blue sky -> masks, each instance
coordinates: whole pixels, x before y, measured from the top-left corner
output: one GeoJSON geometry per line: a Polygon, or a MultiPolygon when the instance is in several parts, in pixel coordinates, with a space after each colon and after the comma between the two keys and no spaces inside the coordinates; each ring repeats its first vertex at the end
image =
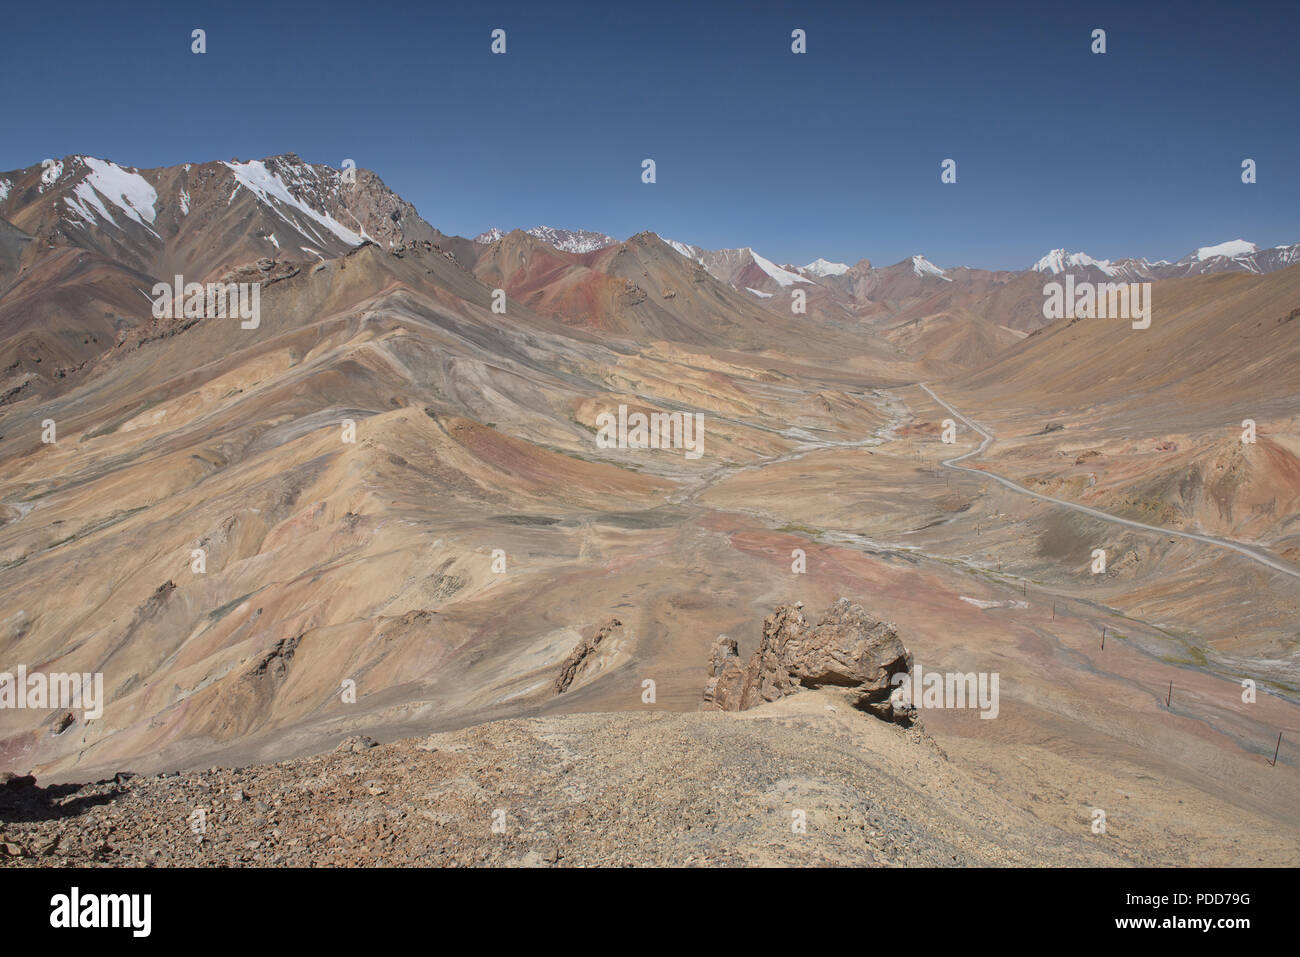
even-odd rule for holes
{"type": "Polygon", "coordinates": [[[140,167],[290,152],[337,168],[345,157],[375,171],[436,227],[453,234],[540,224],[601,230],[623,238],[642,229],[711,248],[749,245],[777,262],[869,259],[881,266],[920,252],[938,264],[1021,269],[1056,245],[1102,257],[1178,258],[1197,246],[1243,237],[1265,246],[1300,241],[1300,3],[1016,4],[983,3],[541,2],[92,3],[70,0],[57,5],[9,4],[5,12],[0,73],[4,94],[0,170],[28,166],[48,156],[85,153],[140,167]],[[1258,162],[1258,183],[1242,185],[1239,164],[1247,156],[1258,162]],[[507,55],[490,54],[490,32],[507,30],[507,55]],[[207,55],[190,53],[190,32],[207,30],[207,55]],[[808,53],[790,53],[790,32],[807,30],[808,53]],[[1090,53],[1090,33],[1106,28],[1108,53],[1090,53]],[[656,159],[658,183],[641,184],[641,160],[656,159]],[[957,160],[957,184],[940,183],[940,163],[957,160]]]}

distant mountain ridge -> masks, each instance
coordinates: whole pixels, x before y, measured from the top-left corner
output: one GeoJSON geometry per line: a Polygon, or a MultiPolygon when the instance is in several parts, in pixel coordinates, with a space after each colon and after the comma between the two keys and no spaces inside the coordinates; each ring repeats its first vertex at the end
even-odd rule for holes
{"type": "MultiPolygon", "coordinates": [[[[950,281],[948,270],[1013,274],[1031,272],[1058,274],[1072,269],[1091,270],[1115,278],[1152,280],[1235,271],[1263,274],[1300,263],[1300,242],[1261,250],[1255,243],[1240,239],[1201,247],[1176,262],[1143,258],[1097,259],[1083,252],[1070,252],[1063,248],[1054,249],[1024,270],[988,270],[964,266],[941,268],[919,253],[895,265],[909,264],[915,275],[950,281]]],[[[819,258],[803,266],[779,265],[749,247],[710,250],[700,246],[662,237],[673,249],[704,266],[712,275],[739,288],[757,288],[766,293],[769,279],[779,287],[843,276],[858,267],[819,258]]],[[[564,252],[584,253],[618,244],[618,240],[607,234],[583,229],[573,230],[539,226],[523,231],[564,252]]],[[[494,227],[473,238],[476,243],[489,244],[498,241],[506,234],[494,227]]],[[[858,265],[870,267],[868,260],[861,260],[858,265]]]]}
{"type": "Polygon", "coordinates": [[[1128,258],[1113,261],[1096,259],[1083,252],[1070,253],[1063,249],[1054,249],[1032,266],[1032,270],[1055,275],[1075,269],[1098,272],[1106,276],[1130,281],[1163,279],[1237,271],[1262,274],[1278,270],[1300,262],[1300,243],[1261,249],[1253,242],[1237,239],[1213,245],[1200,247],[1176,262],[1128,258]]]}
{"type": "MultiPolygon", "coordinates": [[[[618,240],[606,234],[587,230],[571,230],[545,226],[536,226],[522,231],[562,251],[580,254],[594,251],[617,244],[618,240]]],[[[487,245],[500,241],[506,234],[498,228],[494,227],[473,238],[475,243],[487,245]]]]}
{"type": "MultiPolygon", "coordinates": [[[[953,289],[970,289],[972,280],[980,293],[986,292],[989,284],[1000,285],[1037,274],[1056,275],[1072,271],[1084,275],[1128,281],[1147,281],[1226,272],[1244,272],[1261,275],[1300,263],[1300,243],[1263,249],[1243,238],[1201,247],[1176,262],[1131,257],[1113,261],[1055,248],[1025,270],[988,270],[962,266],[942,268],[918,253],[891,266],[876,268],[865,258],[852,266],[819,258],[803,266],[777,264],[750,247],[711,249],[663,237],[665,242],[683,256],[700,264],[715,278],[762,300],[772,309],[786,309],[790,291],[803,285],[806,294],[821,294],[823,311],[856,312],[864,303],[924,298],[945,284],[954,284],[953,289]]],[[[533,227],[528,234],[563,252],[587,253],[619,244],[607,234],[586,230],[560,230],[549,227],[533,227]]],[[[476,236],[475,243],[494,243],[504,236],[498,228],[476,236]]]]}

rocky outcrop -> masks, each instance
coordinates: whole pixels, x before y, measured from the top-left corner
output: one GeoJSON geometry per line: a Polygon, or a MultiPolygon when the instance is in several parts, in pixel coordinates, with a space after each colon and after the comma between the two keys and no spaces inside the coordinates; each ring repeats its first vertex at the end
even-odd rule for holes
{"type": "Polygon", "coordinates": [[[891,696],[893,675],[911,670],[912,656],[898,638],[894,624],[874,618],[859,605],[842,597],[826,610],[817,625],[811,625],[802,613],[803,602],[780,605],[764,620],[762,638],[747,667],[741,668],[736,641],[720,635],[712,648],[703,706],[711,710],[744,710],[792,694],[804,687],[840,686],[853,690],[857,706],[887,720],[910,725],[916,713],[900,694],[891,696]]]}
{"type": "Polygon", "coordinates": [[[611,617],[603,622],[592,635],[583,637],[562,664],[555,682],[556,694],[562,694],[568,690],[591,656],[595,654],[599,647],[622,623],[617,619],[611,617]]]}
{"type": "Polygon", "coordinates": [[[740,661],[737,642],[725,635],[718,635],[711,652],[708,675],[703,697],[705,709],[731,711],[740,710],[740,701],[744,686],[745,670],[740,661]]]}
{"type": "Polygon", "coordinates": [[[298,646],[304,636],[300,633],[297,637],[280,639],[274,646],[264,652],[245,674],[244,678],[259,679],[269,675],[277,682],[282,681],[286,676],[298,646]]]}

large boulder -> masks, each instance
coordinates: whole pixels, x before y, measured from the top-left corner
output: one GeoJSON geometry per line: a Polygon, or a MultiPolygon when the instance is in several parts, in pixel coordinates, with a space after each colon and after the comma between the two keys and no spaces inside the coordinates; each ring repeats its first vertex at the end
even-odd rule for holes
{"type": "Polygon", "coordinates": [[[892,623],[875,618],[857,604],[842,597],[827,609],[815,626],[810,624],[802,612],[803,602],[778,606],[764,621],[761,641],[745,668],[741,670],[736,642],[721,635],[713,646],[703,707],[719,710],[744,710],[794,693],[805,687],[838,686],[853,689],[857,706],[887,720],[908,724],[916,715],[908,703],[891,696],[893,675],[911,670],[912,656],[901,642],[892,623]]]}

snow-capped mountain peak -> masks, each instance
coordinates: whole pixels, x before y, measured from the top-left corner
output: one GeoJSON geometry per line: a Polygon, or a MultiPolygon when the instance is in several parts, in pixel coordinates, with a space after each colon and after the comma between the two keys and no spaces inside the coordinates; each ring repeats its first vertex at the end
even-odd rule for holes
{"type": "Polygon", "coordinates": [[[1046,272],[1054,275],[1062,272],[1069,268],[1080,268],[1093,267],[1111,277],[1116,274],[1116,270],[1109,260],[1097,260],[1085,253],[1080,252],[1070,253],[1062,247],[1051,251],[1035,263],[1031,269],[1038,272],[1046,272]]]}
{"type": "Polygon", "coordinates": [[[574,253],[586,253],[617,244],[618,240],[606,234],[582,229],[570,230],[546,226],[538,226],[526,231],[531,235],[563,251],[574,253]]]}
{"type": "Polygon", "coordinates": [[[933,276],[951,282],[952,280],[944,274],[946,272],[930,262],[921,255],[915,255],[911,257],[913,270],[914,274],[920,277],[929,276],[933,276]]]}
{"type": "Polygon", "coordinates": [[[1233,259],[1252,255],[1259,251],[1254,243],[1241,239],[1237,239],[1215,245],[1198,248],[1194,255],[1198,261],[1202,261],[1219,256],[1233,259]]]}
{"type": "Polygon", "coordinates": [[[341,255],[369,240],[384,245],[436,236],[436,231],[372,172],[358,169],[354,178],[333,167],[308,163],[291,153],[247,161],[238,159],[153,168],[137,168],[86,155],[70,155],[59,161],[4,172],[6,187],[0,194],[0,216],[36,223],[39,236],[54,243],[68,243],[102,252],[145,272],[200,273],[266,257],[296,259],[341,255]]]}
{"type": "MultiPolygon", "coordinates": [[[[582,229],[571,230],[541,225],[524,230],[525,233],[561,251],[580,254],[590,252],[617,244],[618,240],[606,234],[582,229]]],[[[491,244],[500,240],[505,235],[501,229],[493,227],[473,238],[476,243],[491,244]]]]}
{"type": "Polygon", "coordinates": [[[831,262],[823,258],[819,258],[801,268],[804,271],[818,277],[837,276],[846,273],[850,268],[847,264],[831,262]]]}

